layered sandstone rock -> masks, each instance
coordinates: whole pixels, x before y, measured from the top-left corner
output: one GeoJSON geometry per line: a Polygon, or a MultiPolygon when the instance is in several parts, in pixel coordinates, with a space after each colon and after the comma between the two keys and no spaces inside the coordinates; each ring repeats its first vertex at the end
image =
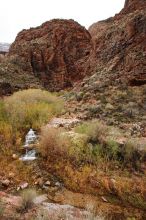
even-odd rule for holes
{"type": "Polygon", "coordinates": [[[41,26],[36,28],[32,28],[28,30],[24,30],[19,33],[15,41],[11,46],[9,56],[13,56],[17,63],[23,71],[29,72],[30,74],[35,76],[39,78],[42,82],[43,86],[50,90],[58,90],[66,88],[72,86],[73,82],[77,81],[83,78],[85,74],[85,63],[89,56],[91,48],[91,37],[87,30],[76,22],[72,20],[63,20],[55,19],[41,25],[41,26]]]}

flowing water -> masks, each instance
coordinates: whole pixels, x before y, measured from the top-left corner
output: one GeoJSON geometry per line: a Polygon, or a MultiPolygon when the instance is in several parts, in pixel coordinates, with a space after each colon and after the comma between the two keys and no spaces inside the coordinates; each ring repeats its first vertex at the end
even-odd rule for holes
{"type": "Polygon", "coordinates": [[[34,149],[28,150],[30,149],[30,145],[35,143],[37,139],[37,135],[35,133],[31,128],[25,138],[25,145],[24,143],[25,154],[20,157],[20,160],[25,161],[32,161],[36,159],[37,158],[36,155],[36,150],[34,149]]]}

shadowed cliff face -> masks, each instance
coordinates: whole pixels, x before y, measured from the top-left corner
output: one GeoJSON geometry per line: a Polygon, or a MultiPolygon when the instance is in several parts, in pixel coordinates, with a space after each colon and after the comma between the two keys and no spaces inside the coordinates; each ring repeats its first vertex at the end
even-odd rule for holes
{"type": "Polygon", "coordinates": [[[87,30],[77,23],[72,20],[62,20],[57,19],[50,21],[43,24],[39,27],[28,30],[24,30],[19,33],[15,41],[11,46],[9,56],[15,56],[15,59],[18,59],[18,63],[24,71],[26,71],[34,75],[40,79],[43,85],[50,90],[58,90],[72,86],[73,82],[77,81],[81,79],[85,76],[85,63],[89,56],[91,48],[91,39],[90,35],[87,30]]]}
{"type": "Polygon", "coordinates": [[[145,42],[146,36],[146,0],[129,0],[125,2],[125,6],[123,10],[118,14],[114,17],[101,22],[96,23],[92,25],[89,29],[91,35],[93,40],[94,49],[90,57],[90,66],[92,66],[91,71],[92,75],[96,70],[104,69],[107,74],[110,78],[111,82],[115,81],[116,84],[119,81],[123,81],[123,82],[133,86],[135,85],[139,86],[146,83],[146,46],[145,42]]]}

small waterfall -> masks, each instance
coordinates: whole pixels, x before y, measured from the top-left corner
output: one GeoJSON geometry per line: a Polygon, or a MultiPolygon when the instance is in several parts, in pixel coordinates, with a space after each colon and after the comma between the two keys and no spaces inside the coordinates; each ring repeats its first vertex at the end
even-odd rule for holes
{"type": "Polygon", "coordinates": [[[31,146],[35,144],[37,139],[37,136],[33,130],[34,129],[30,129],[25,138],[25,143],[23,147],[24,147],[25,151],[25,156],[24,154],[21,158],[20,156],[20,160],[24,161],[28,161],[32,160],[31,161],[36,159],[36,153],[35,149],[32,149],[31,146]]]}

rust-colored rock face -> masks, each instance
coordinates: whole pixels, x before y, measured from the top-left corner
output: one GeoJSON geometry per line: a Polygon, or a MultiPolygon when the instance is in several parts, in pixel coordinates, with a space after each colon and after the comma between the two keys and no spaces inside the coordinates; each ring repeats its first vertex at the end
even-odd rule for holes
{"type": "Polygon", "coordinates": [[[128,83],[130,85],[138,85],[146,84],[146,0],[126,0],[124,9],[114,17],[94,24],[88,29],[93,39],[94,49],[91,54],[90,59],[91,72],[95,72],[95,70],[101,69],[105,71],[111,78],[111,82],[123,81],[128,83]]]}
{"type": "Polygon", "coordinates": [[[130,13],[134,11],[134,10],[138,10],[143,9],[146,7],[146,1],[144,0],[125,0],[125,5],[123,11],[122,9],[122,13],[130,13]]]}
{"type": "Polygon", "coordinates": [[[41,26],[36,28],[32,28],[28,30],[24,30],[19,33],[15,41],[11,46],[9,55],[14,57],[23,70],[32,74],[40,79],[44,87],[52,91],[54,90],[56,91],[68,87],[72,86],[73,82],[77,81],[83,78],[85,74],[85,63],[89,56],[91,48],[91,37],[88,31],[76,22],[72,20],[63,20],[55,19],[41,25],[41,26]]]}

